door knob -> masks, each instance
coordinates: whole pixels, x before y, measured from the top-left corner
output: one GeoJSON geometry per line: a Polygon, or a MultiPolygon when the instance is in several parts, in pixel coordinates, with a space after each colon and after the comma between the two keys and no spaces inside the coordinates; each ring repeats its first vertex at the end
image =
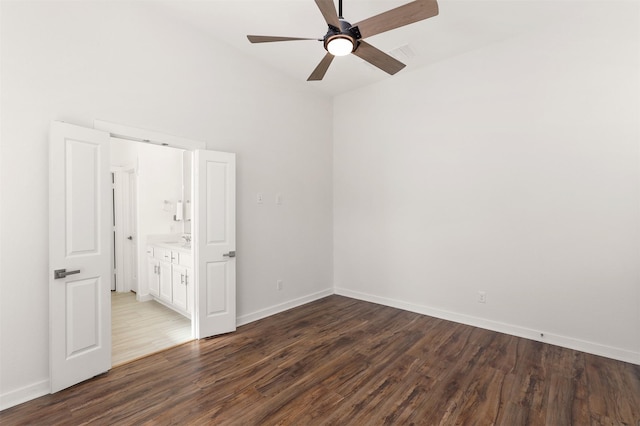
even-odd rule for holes
{"type": "Polygon", "coordinates": [[[236,257],[236,253],[235,251],[231,251],[228,253],[223,254],[223,257],[229,257],[231,258],[236,257]]]}

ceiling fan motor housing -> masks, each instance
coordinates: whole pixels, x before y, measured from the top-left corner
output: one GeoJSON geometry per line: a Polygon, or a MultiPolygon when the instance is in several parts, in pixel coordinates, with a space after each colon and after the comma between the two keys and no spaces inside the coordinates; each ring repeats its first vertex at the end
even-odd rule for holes
{"type": "Polygon", "coordinates": [[[343,19],[340,19],[340,29],[330,24],[328,31],[324,37],[324,48],[328,51],[328,46],[329,42],[337,38],[341,38],[349,40],[353,46],[352,52],[355,51],[358,45],[358,41],[361,37],[360,31],[357,26],[352,27],[352,25],[347,21],[343,19]]]}

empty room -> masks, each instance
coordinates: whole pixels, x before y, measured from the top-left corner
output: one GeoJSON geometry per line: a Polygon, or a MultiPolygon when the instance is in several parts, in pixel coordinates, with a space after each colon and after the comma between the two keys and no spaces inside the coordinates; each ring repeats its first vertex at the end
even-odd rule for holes
{"type": "Polygon", "coordinates": [[[640,5],[637,1],[455,0],[386,0],[0,1],[0,424],[323,424],[640,425],[640,5]]]}

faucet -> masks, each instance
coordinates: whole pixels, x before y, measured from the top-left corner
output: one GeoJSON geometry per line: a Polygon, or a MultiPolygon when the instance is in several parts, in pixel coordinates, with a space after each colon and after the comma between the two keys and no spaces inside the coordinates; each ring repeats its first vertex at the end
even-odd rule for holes
{"type": "Polygon", "coordinates": [[[185,234],[181,236],[182,237],[180,238],[185,240],[184,245],[190,247],[191,243],[191,238],[193,237],[189,234],[185,234]]]}

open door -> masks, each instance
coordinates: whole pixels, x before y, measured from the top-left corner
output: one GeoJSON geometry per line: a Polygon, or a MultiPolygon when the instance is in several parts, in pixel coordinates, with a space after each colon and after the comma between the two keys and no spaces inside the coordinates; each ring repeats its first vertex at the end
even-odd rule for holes
{"type": "Polygon", "coordinates": [[[195,262],[197,289],[195,301],[195,337],[201,338],[236,331],[236,293],[235,289],[236,273],[235,202],[235,154],[202,150],[196,150],[194,161],[194,236],[195,262]]]}
{"type": "Polygon", "coordinates": [[[111,366],[111,323],[110,300],[111,184],[109,158],[109,133],[58,122],[52,122],[50,137],[49,239],[50,343],[50,380],[51,394],[109,370],[111,366]]]}

